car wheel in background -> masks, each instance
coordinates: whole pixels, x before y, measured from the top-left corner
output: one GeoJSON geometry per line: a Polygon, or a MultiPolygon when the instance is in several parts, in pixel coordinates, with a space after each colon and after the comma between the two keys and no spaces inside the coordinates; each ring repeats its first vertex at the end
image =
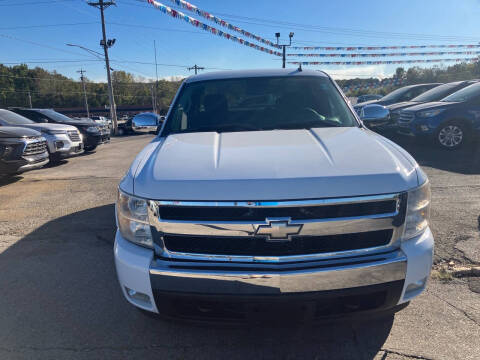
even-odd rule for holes
{"type": "Polygon", "coordinates": [[[440,125],[436,133],[436,142],[441,148],[450,150],[454,150],[459,148],[465,145],[469,140],[469,136],[467,128],[462,122],[458,121],[451,121],[440,125]]]}
{"type": "Polygon", "coordinates": [[[55,153],[51,154],[50,152],[49,157],[50,163],[55,164],[59,163],[61,160],[61,156],[57,153],[55,153]]]}
{"type": "Polygon", "coordinates": [[[93,145],[89,146],[85,146],[84,149],[85,152],[89,152],[94,151],[97,147],[97,145],[93,145]]]}

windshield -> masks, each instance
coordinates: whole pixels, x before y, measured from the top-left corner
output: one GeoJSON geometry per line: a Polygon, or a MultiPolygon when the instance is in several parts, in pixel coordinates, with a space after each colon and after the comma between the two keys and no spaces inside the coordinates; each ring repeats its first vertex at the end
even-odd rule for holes
{"type": "Polygon", "coordinates": [[[207,131],[224,132],[266,130],[281,129],[297,129],[331,127],[350,127],[359,125],[342,97],[329,78],[317,76],[308,77],[283,77],[251,78],[203,81],[186,84],[183,88],[168,120],[164,134],[207,131]]]}
{"type": "Polygon", "coordinates": [[[381,98],[382,102],[383,100],[387,101],[394,100],[401,98],[403,95],[404,94],[411,90],[411,87],[403,87],[393,91],[381,98]]]}
{"type": "Polygon", "coordinates": [[[461,83],[454,83],[452,84],[444,84],[429,90],[422,94],[416,97],[411,100],[413,102],[428,102],[437,101],[444,98],[453,92],[458,89],[461,83]]]}
{"type": "Polygon", "coordinates": [[[34,124],[36,123],[22,116],[10,111],[6,110],[1,110],[0,108],[0,121],[1,121],[9,125],[19,125],[34,124]]]}
{"type": "Polygon", "coordinates": [[[50,109],[45,109],[47,110],[41,110],[40,112],[45,115],[51,119],[55,121],[61,122],[65,122],[65,121],[69,122],[74,121],[79,121],[83,119],[73,119],[55,111],[50,109]]]}
{"type": "Polygon", "coordinates": [[[466,87],[448,96],[441,100],[443,102],[463,102],[468,101],[480,95],[480,83],[476,83],[474,84],[466,87]]]}

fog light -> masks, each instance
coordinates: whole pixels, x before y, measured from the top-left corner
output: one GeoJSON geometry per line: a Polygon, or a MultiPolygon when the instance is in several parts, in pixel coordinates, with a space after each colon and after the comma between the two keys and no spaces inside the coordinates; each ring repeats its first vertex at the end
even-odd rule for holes
{"type": "Polygon", "coordinates": [[[405,291],[404,299],[406,299],[416,295],[424,289],[427,281],[426,277],[422,279],[408,285],[405,291]]]}
{"type": "Polygon", "coordinates": [[[64,142],[62,141],[56,141],[55,144],[56,149],[60,149],[64,147],[64,142]]]}
{"type": "Polygon", "coordinates": [[[420,129],[425,132],[428,131],[429,131],[429,130],[428,126],[424,125],[422,125],[421,124],[420,129]]]}
{"type": "Polygon", "coordinates": [[[146,294],[139,292],[136,291],[127,287],[125,288],[128,296],[131,300],[135,302],[139,302],[143,305],[151,305],[150,297],[146,294]]]}

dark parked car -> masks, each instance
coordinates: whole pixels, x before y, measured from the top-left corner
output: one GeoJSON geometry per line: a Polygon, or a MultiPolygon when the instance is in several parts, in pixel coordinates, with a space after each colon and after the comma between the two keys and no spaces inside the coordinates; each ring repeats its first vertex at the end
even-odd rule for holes
{"type": "Polygon", "coordinates": [[[361,103],[373,100],[378,100],[382,98],[384,96],[377,94],[364,94],[366,95],[362,95],[358,96],[357,101],[358,104],[361,103]]]}
{"type": "Polygon", "coordinates": [[[455,92],[465,87],[478,82],[478,80],[468,80],[466,81],[460,81],[448,83],[441,85],[429,90],[414,98],[409,101],[406,101],[393,104],[386,106],[390,113],[391,120],[394,126],[398,120],[401,110],[406,108],[424,103],[438,101],[455,92]]]}
{"type": "Polygon", "coordinates": [[[441,147],[447,149],[457,149],[479,134],[480,128],[480,83],[477,82],[462,89],[446,97],[440,101],[422,104],[407,108],[401,111],[398,123],[398,132],[401,134],[418,137],[427,137],[434,140],[441,147]]]}
{"type": "Polygon", "coordinates": [[[384,105],[385,106],[396,103],[410,100],[426,91],[431,89],[437,86],[442,85],[441,83],[431,83],[427,84],[421,84],[406,86],[395,90],[386,95],[378,100],[373,100],[361,103],[357,103],[354,107],[355,111],[360,115],[361,110],[365,105],[372,104],[384,105]]]}
{"type": "Polygon", "coordinates": [[[10,127],[2,126],[0,129],[0,175],[7,175],[19,173],[41,167],[49,162],[49,155],[47,149],[47,142],[38,131],[26,128],[16,127],[10,127]]]}
{"type": "Polygon", "coordinates": [[[85,151],[93,151],[99,145],[110,141],[110,132],[107,126],[101,126],[90,119],[84,120],[76,120],[68,117],[51,109],[41,109],[19,108],[12,108],[11,110],[37,123],[58,123],[71,125],[76,127],[81,133],[85,151]]]}

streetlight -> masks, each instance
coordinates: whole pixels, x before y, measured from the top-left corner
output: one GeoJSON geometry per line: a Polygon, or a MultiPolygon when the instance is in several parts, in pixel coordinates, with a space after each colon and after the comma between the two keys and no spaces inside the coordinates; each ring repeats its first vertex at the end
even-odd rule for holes
{"type": "Polygon", "coordinates": [[[285,68],[286,62],[286,48],[287,46],[291,46],[293,35],[294,37],[294,33],[292,32],[289,33],[289,44],[284,44],[280,45],[279,42],[280,34],[278,31],[275,35],[277,41],[277,45],[283,46],[282,47],[283,50],[282,55],[282,68],[285,68]]]}
{"type": "MultiPolygon", "coordinates": [[[[114,132],[114,134],[117,134],[117,122],[116,109],[113,92],[113,88],[110,73],[111,69],[107,57],[100,53],[80,45],[67,43],[66,46],[77,47],[106,62],[107,76],[109,99],[110,110],[114,132]]],[[[107,53],[106,49],[114,45],[116,39],[111,39],[106,42],[101,40],[100,45],[104,47],[105,51],[105,55],[107,53]]]]}

